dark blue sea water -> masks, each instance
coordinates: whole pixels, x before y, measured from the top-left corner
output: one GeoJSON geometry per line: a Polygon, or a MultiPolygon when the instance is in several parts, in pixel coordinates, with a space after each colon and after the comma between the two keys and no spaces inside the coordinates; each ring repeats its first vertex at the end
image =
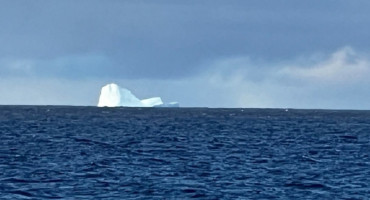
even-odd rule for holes
{"type": "Polygon", "coordinates": [[[192,199],[370,199],[370,111],[291,110],[277,109],[224,109],[182,108],[178,109],[154,108],[115,108],[32,106],[0,106],[0,199],[192,199]]]}

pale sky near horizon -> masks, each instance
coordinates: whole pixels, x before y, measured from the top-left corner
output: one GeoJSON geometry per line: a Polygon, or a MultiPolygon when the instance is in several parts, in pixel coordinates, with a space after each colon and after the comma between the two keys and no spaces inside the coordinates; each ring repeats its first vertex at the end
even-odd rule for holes
{"type": "Polygon", "coordinates": [[[141,99],[159,95],[165,101],[179,101],[181,106],[287,108],[370,109],[370,49],[368,39],[370,31],[370,1],[329,0],[325,1],[267,0],[138,0],[134,1],[116,0],[101,1],[97,0],[1,0],[0,5],[0,105],[16,104],[49,105],[96,105],[101,87],[108,83],[114,82],[129,89],[141,99]]]}

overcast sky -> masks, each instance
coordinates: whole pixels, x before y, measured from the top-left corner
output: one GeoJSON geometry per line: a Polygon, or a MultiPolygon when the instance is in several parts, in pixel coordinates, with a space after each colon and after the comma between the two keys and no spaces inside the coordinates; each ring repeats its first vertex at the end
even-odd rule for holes
{"type": "Polygon", "coordinates": [[[370,22],[370,1],[326,0],[299,1],[295,0],[223,0],[146,0],[125,1],[121,0],[31,0],[1,0],[0,5],[0,104],[96,105],[101,87],[108,83],[114,82],[129,89],[141,99],[160,95],[164,101],[179,101],[181,106],[238,107],[264,107],[370,109],[370,53],[369,44],[370,22]]]}

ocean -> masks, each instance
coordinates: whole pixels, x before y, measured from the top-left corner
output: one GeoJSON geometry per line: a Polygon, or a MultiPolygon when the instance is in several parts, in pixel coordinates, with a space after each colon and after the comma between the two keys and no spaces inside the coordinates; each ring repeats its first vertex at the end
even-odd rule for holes
{"type": "Polygon", "coordinates": [[[247,199],[370,199],[370,111],[270,109],[220,109],[198,108],[111,108],[56,106],[0,106],[0,199],[247,199]]]}

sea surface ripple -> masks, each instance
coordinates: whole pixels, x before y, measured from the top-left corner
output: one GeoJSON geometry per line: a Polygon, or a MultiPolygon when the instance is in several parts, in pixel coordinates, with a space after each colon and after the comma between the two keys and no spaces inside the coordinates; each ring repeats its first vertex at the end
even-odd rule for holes
{"type": "Polygon", "coordinates": [[[109,108],[54,106],[0,106],[0,199],[188,199],[192,198],[205,199],[370,199],[370,111],[300,110],[270,109],[148,108],[109,108]]]}

